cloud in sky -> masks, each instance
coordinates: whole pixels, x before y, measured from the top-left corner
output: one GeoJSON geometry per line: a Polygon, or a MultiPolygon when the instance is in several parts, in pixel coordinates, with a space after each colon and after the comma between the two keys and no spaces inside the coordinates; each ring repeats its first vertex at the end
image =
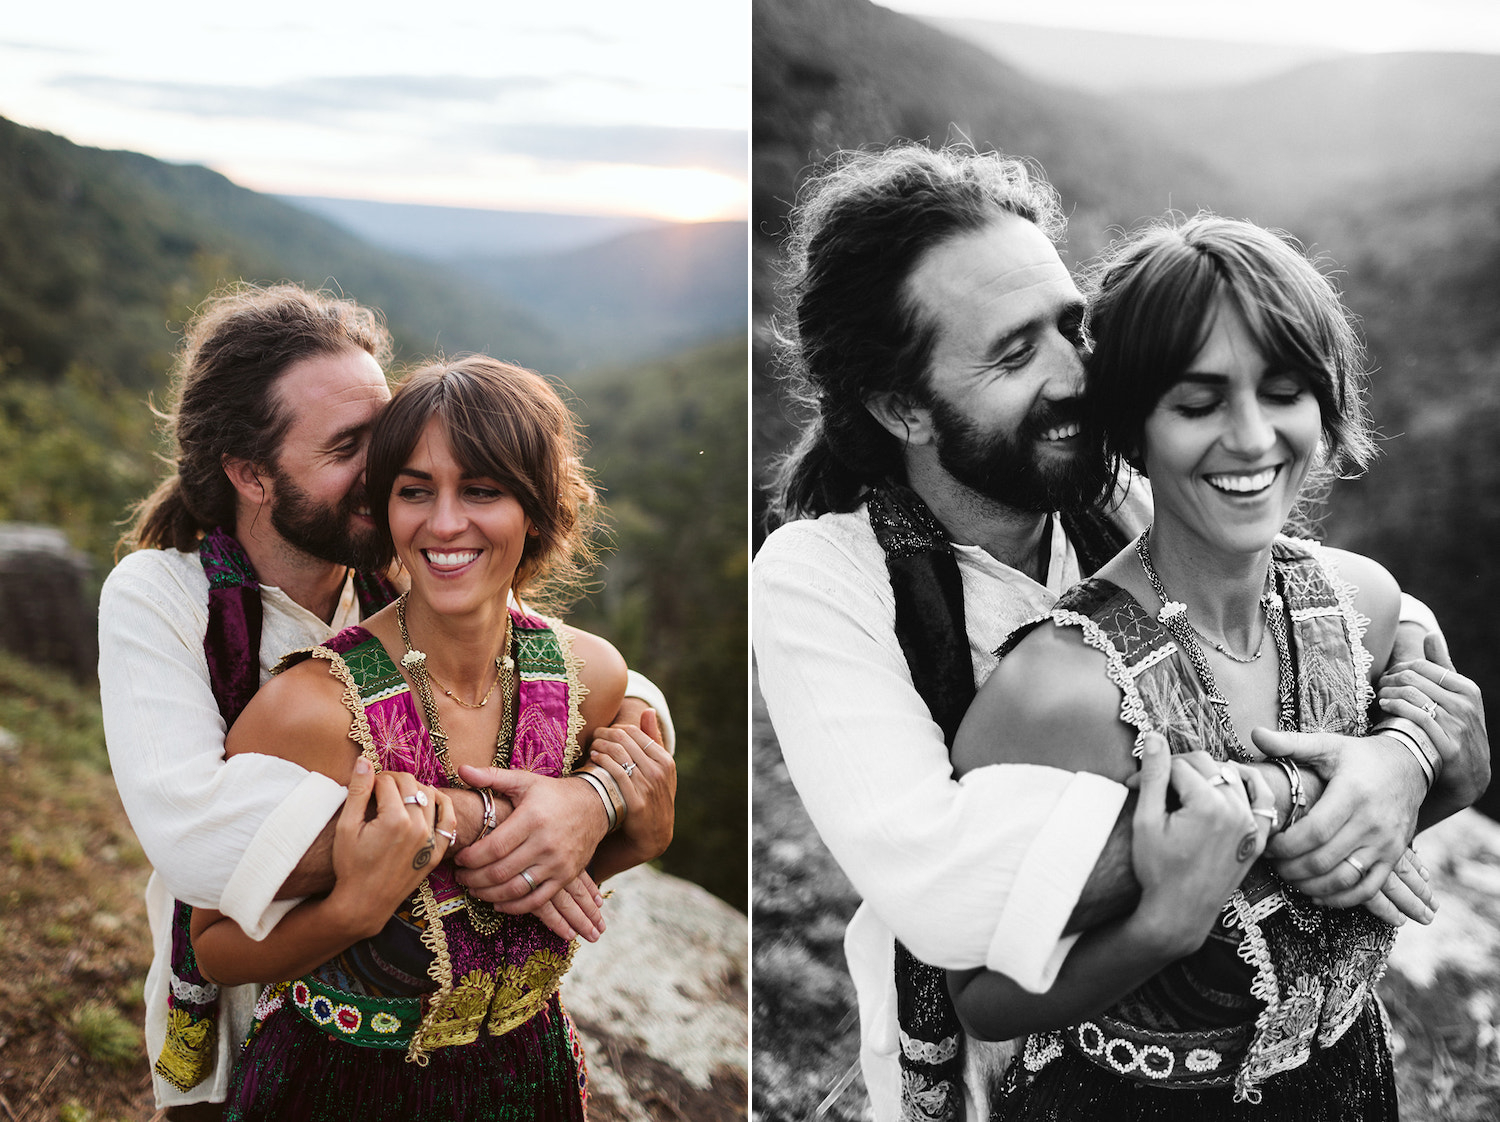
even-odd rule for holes
{"type": "Polygon", "coordinates": [[[518,7],[485,0],[436,0],[425,9],[378,0],[318,0],[293,6],[208,7],[185,0],[153,0],[155,16],[102,0],[78,0],[77,5],[28,5],[9,15],[0,48],[0,115],[88,144],[208,165],[257,190],[467,206],[689,217],[741,217],[748,211],[749,0],[632,0],[572,0],[566,5],[518,7]]]}

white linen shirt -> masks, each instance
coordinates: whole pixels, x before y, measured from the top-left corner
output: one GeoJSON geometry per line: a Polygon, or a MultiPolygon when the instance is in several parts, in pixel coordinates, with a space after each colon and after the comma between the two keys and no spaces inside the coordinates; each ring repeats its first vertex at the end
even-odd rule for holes
{"type": "MultiPolygon", "coordinates": [[[[192,1091],[182,1093],[153,1072],[165,1038],[173,898],[223,912],[254,938],[262,939],[297,900],[275,901],[274,895],[345,798],[345,789],[335,781],[277,757],[251,753],[224,760],[225,725],[213,695],[203,645],[208,619],[208,582],[197,554],[147,548],[127,555],[107,577],[101,595],[99,620],[101,701],[112,772],[131,825],[154,868],[146,893],[154,956],[145,987],[146,1037],[159,1106],[225,1099],[229,1072],[248,1029],[259,986],[222,987],[216,1061],[212,1075],[192,1091]]],[[[360,618],[352,580],[346,582],[331,625],[305,609],[276,587],[262,586],[261,683],[286,652],[316,644],[360,618]]]]}
{"type": "MultiPolygon", "coordinates": [[[[1029,765],[987,766],[955,783],[943,735],[915,688],[894,630],[894,601],[884,557],[863,506],[856,511],[789,523],[768,536],[752,566],[753,630],[759,680],[789,774],[819,834],[863,899],[846,932],[845,948],[858,996],[865,1081],[877,1122],[899,1117],[900,1091],[894,976],[894,936],[919,958],[944,968],[990,967],[1036,992],[1049,988],[1076,937],[1061,934],[1126,798],[1126,788],[1100,776],[1029,765]]],[[[1046,586],[971,546],[956,546],[975,681],[982,684],[998,664],[994,652],[1013,628],[1045,611],[1080,575],[1076,554],[1054,515],[1046,586]]],[[[986,1117],[981,1091],[970,1073],[970,1117],[986,1117]]]]}

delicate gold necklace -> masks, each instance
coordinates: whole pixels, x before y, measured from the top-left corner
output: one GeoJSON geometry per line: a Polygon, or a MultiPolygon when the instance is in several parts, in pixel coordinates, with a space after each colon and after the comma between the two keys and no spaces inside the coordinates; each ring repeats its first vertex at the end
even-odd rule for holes
{"type": "MultiPolygon", "coordinates": [[[[427,654],[413,647],[408,630],[405,611],[407,595],[403,594],[396,602],[396,616],[401,636],[406,649],[401,661],[411,674],[424,714],[434,749],[451,786],[467,788],[450,763],[448,751],[448,736],[442,726],[431,687],[433,681],[426,665],[427,654]]],[[[514,714],[511,699],[513,693],[515,662],[511,653],[510,612],[506,609],[501,652],[496,659],[497,677],[483,700],[476,704],[466,703],[444,688],[445,694],[466,708],[475,709],[483,706],[497,687],[501,688],[501,721],[496,741],[495,766],[508,767],[511,744],[514,731],[514,714]]]]}

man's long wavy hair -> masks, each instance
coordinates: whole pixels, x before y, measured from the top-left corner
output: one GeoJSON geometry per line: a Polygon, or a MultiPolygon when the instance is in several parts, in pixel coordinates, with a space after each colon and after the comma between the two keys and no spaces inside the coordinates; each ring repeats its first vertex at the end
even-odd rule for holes
{"type": "Polygon", "coordinates": [[[910,300],[906,282],[925,253],[954,236],[981,229],[1003,212],[1032,221],[1051,241],[1061,241],[1066,224],[1056,192],[1034,165],[960,144],[938,148],[905,142],[879,150],[839,152],[803,185],[792,213],[781,282],[782,310],[774,325],[787,397],[809,417],[797,444],[776,463],[771,489],[770,517],[773,523],[855,508],[868,488],[905,475],[901,443],[870,415],[865,402],[883,391],[923,396],[936,328],[910,300]]]}
{"type": "Polygon", "coordinates": [[[388,506],[398,475],[416,447],[429,421],[440,420],[455,458],[467,475],[490,478],[516,496],[535,533],[527,537],[512,585],[518,600],[524,593],[528,606],[560,611],[578,593],[595,560],[590,534],[598,515],[597,497],[581,458],[581,441],[575,416],[548,381],[536,373],[480,354],[429,363],[404,378],[373,428],[367,461],[367,481],[371,508],[387,563],[394,557],[388,506]]]}
{"type": "Polygon", "coordinates": [[[160,417],[172,436],[171,474],[135,509],[121,545],[126,548],[172,548],[192,552],[204,532],[219,526],[234,528],[237,496],[224,470],[223,459],[228,456],[260,464],[273,464],[292,418],[274,390],[279,378],[295,361],[353,350],[365,351],[384,367],[391,357],[391,339],[378,314],[347,299],[285,283],[267,287],[239,284],[210,295],[188,323],[173,371],[169,410],[160,417]]]}

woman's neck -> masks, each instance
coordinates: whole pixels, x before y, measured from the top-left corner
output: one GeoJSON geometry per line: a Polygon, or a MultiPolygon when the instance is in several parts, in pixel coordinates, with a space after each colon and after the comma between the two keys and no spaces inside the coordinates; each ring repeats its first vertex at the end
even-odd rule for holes
{"type": "Polygon", "coordinates": [[[459,615],[440,614],[414,594],[408,596],[405,612],[411,647],[427,654],[427,667],[446,687],[463,696],[482,694],[492,682],[505,637],[506,597],[502,596],[477,610],[459,615]]]}
{"type": "Polygon", "coordinates": [[[1253,553],[1230,552],[1215,548],[1196,535],[1165,522],[1152,527],[1148,541],[1151,562],[1169,598],[1184,603],[1192,627],[1236,650],[1246,651],[1262,638],[1264,625],[1260,600],[1265,589],[1271,554],[1270,546],[1253,553]]]}

